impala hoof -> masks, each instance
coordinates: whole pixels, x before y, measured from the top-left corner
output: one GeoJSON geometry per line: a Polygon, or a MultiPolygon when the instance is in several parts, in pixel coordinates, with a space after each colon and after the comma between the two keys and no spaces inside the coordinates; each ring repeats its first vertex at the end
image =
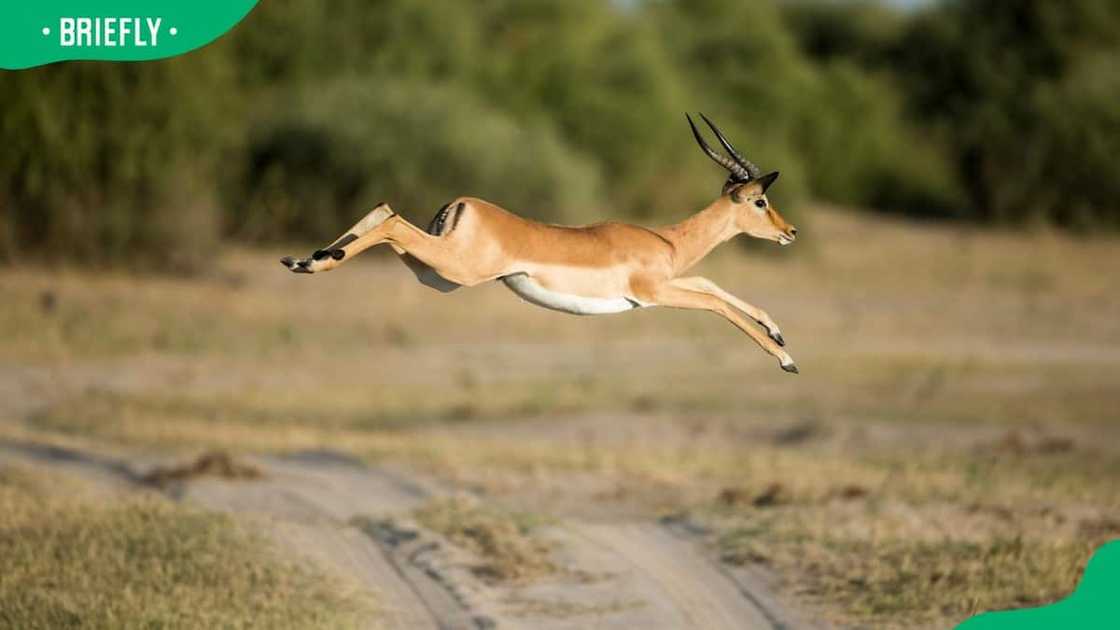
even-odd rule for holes
{"type": "Polygon", "coordinates": [[[781,364],[781,367],[784,371],[795,374],[799,374],[799,370],[795,363],[791,363],[785,364],[781,364]]]}
{"type": "Polygon", "coordinates": [[[786,344],[783,337],[780,332],[775,331],[769,333],[770,338],[776,342],[780,346],[784,347],[786,344]]]}
{"type": "Polygon", "coordinates": [[[285,256],[280,261],[286,268],[295,273],[313,273],[309,268],[309,260],[298,260],[290,256],[285,256]]]}

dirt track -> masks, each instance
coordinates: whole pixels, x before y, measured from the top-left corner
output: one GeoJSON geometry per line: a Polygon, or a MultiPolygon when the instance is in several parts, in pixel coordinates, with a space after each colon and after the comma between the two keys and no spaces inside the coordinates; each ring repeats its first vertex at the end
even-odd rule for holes
{"type": "MultiPolygon", "coordinates": [[[[521,584],[486,583],[470,571],[477,559],[411,520],[412,509],[453,491],[403,469],[372,468],[342,453],[322,451],[253,460],[264,471],[261,479],[242,481],[203,476],[157,490],[170,498],[234,515],[273,538],[285,558],[301,558],[337,574],[356,588],[373,593],[382,613],[369,627],[412,629],[526,628],[557,629],[703,628],[707,629],[808,627],[804,622],[777,603],[760,576],[722,567],[697,534],[682,526],[624,516],[578,516],[549,525],[540,534],[550,542],[560,574],[521,584]]],[[[68,393],[93,386],[120,392],[178,378],[179,365],[157,361],[140,369],[26,369],[8,368],[8,395],[0,405],[4,417],[28,416],[68,393]]],[[[34,442],[0,442],[0,463],[19,462],[77,475],[105,493],[156,492],[142,478],[156,467],[176,463],[168,459],[117,452],[107,453],[45,446],[34,442]]],[[[495,430],[505,433],[511,429],[503,423],[495,430]]]]}
{"type": "MultiPolygon", "coordinates": [[[[472,574],[470,555],[412,521],[409,511],[442,492],[434,484],[414,481],[395,471],[371,468],[345,456],[325,451],[258,460],[265,477],[256,480],[198,479],[169,486],[163,492],[171,498],[231,513],[270,534],[287,558],[303,558],[339,575],[356,587],[374,593],[384,614],[369,627],[420,629],[519,628],[563,629],[570,628],[777,628],[806,626],[776,604],[761,578],[728,572],[710,557],[694,534],[680,524],[624,521],[605,522],[563,521],[548,526],[542,534],[552,543],[556,563],[564,569],[556,576],[514,585],[487,583],[472,574]]],[[[151,460],[128,461],[107,456],[25,444],[0,445],[0,462],[16,461],[78,473],[109,492],[152,491],[138,481],[155,463],[151,460]]]]}

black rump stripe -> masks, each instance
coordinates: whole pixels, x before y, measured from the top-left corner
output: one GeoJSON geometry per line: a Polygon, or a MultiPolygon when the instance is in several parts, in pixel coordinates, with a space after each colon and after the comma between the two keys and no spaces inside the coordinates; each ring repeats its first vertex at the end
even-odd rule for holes
{"type": "Polygon", "coordinates": [[[442,234],[443,228],[446,221],[448,212],[451,204],[446,204],[439,209],[431,221],[426,231],[431,235],[438,236],[442,234]]]}
{"type": "Polygon", "coordinates": [[[459,202],[452,207],[452,204],[447,204],[440,209],[433,218],[426,231],[431,235],[436,236],[442,236],[447,234],[454,230],[457,225],[465,207],[465,203],[459,202]]]}

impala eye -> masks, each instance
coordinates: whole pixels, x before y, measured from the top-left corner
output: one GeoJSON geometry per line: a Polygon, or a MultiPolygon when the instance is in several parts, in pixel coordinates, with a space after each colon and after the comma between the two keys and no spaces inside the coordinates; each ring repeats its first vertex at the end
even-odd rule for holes
{"type": "Polygon", "coordinates": [[[762,199],[759,199],[755,201],[755,206],[759,208],[765,208],[766,206],[766,201],[762,199]]]}

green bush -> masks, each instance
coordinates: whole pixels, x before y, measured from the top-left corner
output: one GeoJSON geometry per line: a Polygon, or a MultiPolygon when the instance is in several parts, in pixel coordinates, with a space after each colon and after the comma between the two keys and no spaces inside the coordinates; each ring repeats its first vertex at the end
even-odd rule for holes
{"type": "Polygon", "coordinates": [[[461,195],[481,196],[531,217],[553,221],[580,220],[594,217],[600,190],[596,167],[563,144],[547,125],[520,126],[506,115],[478,101],[471,93],[451,87],[383,79],[343,80],[314,89],[296,100],[280,118],[260,123],[252,132],[240,171],[235,172],[228,205],[230,227],[238,236],[255,240],[287,238],[326,239],[334,237],[382,199],[419,224],[425,225],[438,207],[461,195]]]}
{"type": "MultiPolygon", "coordinates": [[[[667,46],[688,82],[691,110],[705,112],[718,123],[725,133],[746,156],[765,170],[781,170],[782,178],[771,195],[786,214],[795,215],[797,206],[810,195],[808,178],[803,157],[791,141],[797,129],[803,95],[813,88],[816,77],[782,23],[781,16],[773,4],[742,3],[736,0],[677,1],[654,4],[651,9],[667,46]]],[[[681,137],[694,159],[707,161],[694,147],[693,142],[685,127],[681,137]]]]}
{"type": "Polygon", "coordinates": [[[792,0],[779,5],[784,19],[803,51],[814,60],[822,62],[845,60],[874,65],[880,64],[902,35],[907,24],[906,14],[881,2],[865,0],[850,0],[843,2],[824,0],[792,0]]]}
{"type": "Polygon", "coordinates": [[[478,71],[480,47],[480,8],[471,3],[433,2],[426,0],[333,0],[329,4],[296,0],[270,0],[259,4],[245,21],[219,45],[232,51],[236,60],[235,66],[243,85],[281,91],[342,77],[385,75],[411,79],[464,79],[478,71]]]}
{"type": "Polygon", "coordinates": [[[377,200],[386,199],[421,221],[455,195],[476,194],[536,217],[560,221],[629,218],[652,224],[677,220],[715,198],[724,175],[695,148],[682,112],[705,111],[759,166],[783,171],[774,202],[791,215],[810,197],[904,213],[1016,224],[1041,220],[1069,226],[1118,226],[1117,122],[1120,5],[1111,0],[952,0],[907,13],[867,2],[699,0],[642,1],[482,0],[470,4],[421,0],[339,0],[330,4],[269,0],[222,40],[184,58],[144,64],[68,63],[0,75],[4,103],[0,112],[0,257],[68,259],[99,263],[135,261],[171,269],[189,269],[210,252],[223,231],[245,240],[330,238],[377,200]]]}
{"type": "Polygon", "coordinates": [[[1034,169],[1040,174],[1029,189],[1020,191],[1021,195],[1032,200],[1032,206],[1044,210],[1052,221],[1080,229],[1101,228],[1120,229],[1120,180],[1116,161],[1120,153],[1120,76],[1115,54],[1100,54],[1080,60],[1068,75],[1061,80],[1039,88],[1034,97],[1042,131],[1034,153],[1042,163],[1034,169]]]}
{"type": "Polygon", "coordinates": [[[797,126],[795,141],[809,168],[811,189],[818,195],[837,202],[911,214],[953,216],[961,206],[963,198],[944,145],[935,134],[919,132],[902,117],[903,105],[888,78],[862,71],[848,62],[834,60],[821,68],[813,97],[803,99],[801,121],[797,126]]]}
{"type": "Polygon", "coordinates": [[[1110,0],[1072,0],[1058,4],[1044,0],[959,0],[931,10],[916,20],[896,50],[897,64],[914,112],[948,138],[959,174],[969,196],[968,217],[1007,224],[1040,221],[1073,226],[1120,224],[1115,159],[1120,140],[1116,132],[1120,84],[1115,60],[1120,53],[1120,5],[1110,0]]]}
{"type": "Polygon", "coordinates": [[[694,206],[699,187],[674,175],[694,156],[683,113],[690,105],[684,83],[657,30],[637,11],[623,11],[607,0],[572,2],[565,0],[491,0],[480,5],[481,30],[488,45],[478,63],[478,81],[491,102],[514,113],[517,118],[549,118],[567,143],[601,164],[610,216],[626,215],[650,219],[674,216],[694,206]]]}
{"type": "Polygon", "coordinates": [[[29,71],[0,73],[0,91],[6,98],[0,113],[0,135],[6,141],[0,155],[0,258],[75,259],[97,264],[134,260],[166,269],[190,269],[219,235],[210,166],[223,145],[228,113],[220,101],[211,103],[205,94],[228,87],[219,56],[200,55],[179,59],[141,64],[69,63],[29,71]]]}

